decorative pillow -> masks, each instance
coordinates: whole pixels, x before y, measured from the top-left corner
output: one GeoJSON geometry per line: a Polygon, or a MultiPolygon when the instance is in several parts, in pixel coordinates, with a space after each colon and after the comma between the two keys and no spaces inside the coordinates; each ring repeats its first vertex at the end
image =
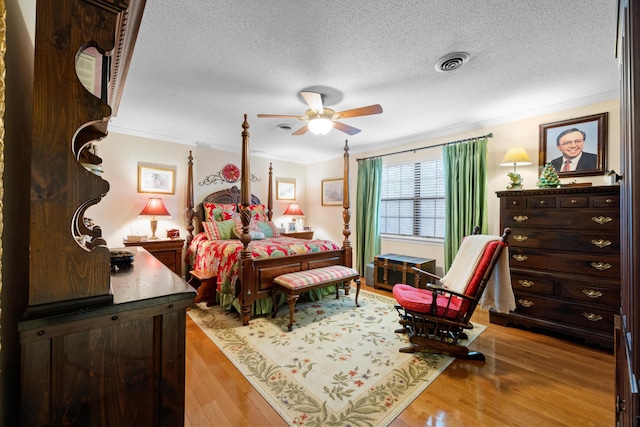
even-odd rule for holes
{"type": "Polygon", "coordinates": [[[261,240],[265,238],[265,234],[262,232],[250,231],[250,233],[249,233],[253,241],[254,240],[261,240]]]}
{"type": "Polygon", "coordinates": [[[232,219],[234,214],[237,210],[237,206],[233,204],[203,203],[205,221],[221,221],[225,220],[232,219]]]}
{"type": "Polygon", "coordinates": [[[274,221],[257,221],[257,223],[261,230],[267,238],[270,237],[278,237],[281,235],[280,234],[277,228],[273,222],[274,221]]]}
{"type": "Polygon", "coordinates": [[[227,240],[235,238],[232,230],[234,229],[235,223],[233,219],[222,221],[205,222],[203,223],[204,231],[206,235],[208,240],[227,240]]]}
{"type": "Polygon", "coordinates": [[[259,221],[267,221],[267,209],[265,205],[261,204],[257,204],[253,205],[249,205],[247,209],[249,210],[251,214],[251,218],[256,220],[259,221]]]}
{"type": "MultiPolygon", "coordinates": [[[[242,234],[242,225],[241,216],[238,214],[236,214],[233,219],[234,225],[232,232],[236,238],[240,238],[242,234]]],[[[257,232],[261,233],[262,231],[255,220],[251,219],[249,226],[249,232],[257,232]]]]}

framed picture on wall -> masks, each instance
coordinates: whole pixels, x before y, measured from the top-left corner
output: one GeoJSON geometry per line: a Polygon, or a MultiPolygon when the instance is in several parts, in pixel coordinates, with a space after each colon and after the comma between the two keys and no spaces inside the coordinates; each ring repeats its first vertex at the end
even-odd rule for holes
{"type": "Polygon", "coordinates": [[[295,200],[295,182],[285,181],[276,181],[276,200],[295,200]]]}
{"type": "Polygon", "coordinates": [[[175,194],[175,167],[171,168],[158,167],[154,166],[147,166],[139,164],[138,167],[138,193],[145,193],[170,194],[175,194]]]}
{"type": "Polygon", "coordinates": [[[549,162],[553,165],[560,178],[604,174],[606,167],[606,155],[608,128],[607,120],[608,112],[546,124],[541,124],[539,129],[540,139],[539,159],[541,168],[549,162]]]}
{"type": "Polygon", "coordinates": [[[337,179],[328,179],[322,180],[322,205],[343,205],[343,187],[344,183],[343,179],[339,178],[337,179]]]}

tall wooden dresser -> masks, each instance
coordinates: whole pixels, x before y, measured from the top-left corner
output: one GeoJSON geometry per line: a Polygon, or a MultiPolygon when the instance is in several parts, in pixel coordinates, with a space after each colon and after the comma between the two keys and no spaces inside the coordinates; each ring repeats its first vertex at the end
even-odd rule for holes
{"type": "Polygon", "coordinates": [[[620,311],[620,215],[618,186],[598,186],[499,192],[501,212],[501,229],[508,226],[512,229],[509,252],[512,281],[517,307],[511,314],[490,313],[490,322],[503,325],[510,323],[528,327],[536,327],[579,338],[585,341],[612,348],[614,343],[614,316],[620,311]]]}

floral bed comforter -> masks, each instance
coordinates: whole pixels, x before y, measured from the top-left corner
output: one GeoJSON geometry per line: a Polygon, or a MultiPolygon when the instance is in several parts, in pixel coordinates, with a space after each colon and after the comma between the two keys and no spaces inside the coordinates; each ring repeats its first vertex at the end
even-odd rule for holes
{"type": "MultiPolygon", "coordinates": [[[[209,271],[215,274],[217,278],[217,289],[219,293],[236,296],[235,285],[238,277],[240,253],[242,249],[242,244],[239,239],[227,240],[208,240],[205,233],[199,233],[194,238],[189,246],[185,260],[193,269],[209,271]]],[[[249,248],[254,259],[280,257],[341,249],[339,245],[329,240],[306,240],[288,237],[276,237],[260,240],[250,241],[249,248]]]]}

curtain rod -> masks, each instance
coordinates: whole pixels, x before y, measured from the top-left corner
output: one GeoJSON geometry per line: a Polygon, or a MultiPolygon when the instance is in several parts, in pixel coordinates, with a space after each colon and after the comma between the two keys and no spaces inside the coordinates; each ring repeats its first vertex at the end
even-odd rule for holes
{"type": "Polygon", "coordinates": [[[427,146],[410,149],[389,153],[373,156],[362,158],[357,158],[356,161],[361,161],[370,159],[375,158],[382,157],[399,154],[407,153],[430,148],[434,148],[452,144],[460,143],[483,138],[492,138],[494,134],[490,133],[485,135],[458,140],[439,144],[431,146],[427,146]]]}

